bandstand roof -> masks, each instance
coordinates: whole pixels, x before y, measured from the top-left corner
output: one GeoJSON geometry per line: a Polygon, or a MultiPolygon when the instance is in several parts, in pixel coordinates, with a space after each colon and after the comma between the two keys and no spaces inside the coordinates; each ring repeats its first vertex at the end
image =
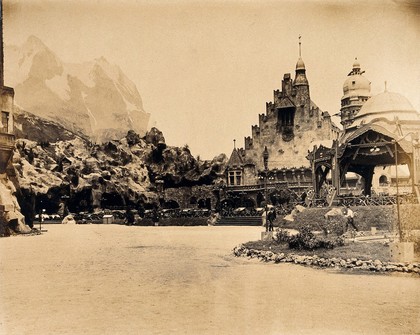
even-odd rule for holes
{"type": "MultiPolygon", "coordinates": [[[[397,141],[400,146],[402,147],[405,152],[410,153],[412,152],[412,146],[410,142],[406,139],[401,139],[402,137],[395,133],[390,131],[386,128],[378,124],[372,123],[361,126],[357,128],[352,131],[345,133],[340,139],[339,146],[344,147],[351,143],[356,139],[366,133],[371,132],[377,133],[386,136],[384,137],[389,137],[389,141],[397,141]]],[[[378,143],[374,141],[366,143],[366,146],[375,147],[378,143]]]]}
{"type": "Polygon", "coordinates": [[[394,165],[396,161],[395,156],[397,150],[397,161],[401,164],[405,164],[409,161],[409,157],[413,151],[412,143],[405,138],[400,136],[377,124],[369,124],[358,128],[351,132],[346,133],[340,140],[338,148],[338,157],[344,161],[348,162],[350,171],[356,171],[350,166],[381,166],[394,165]]]}

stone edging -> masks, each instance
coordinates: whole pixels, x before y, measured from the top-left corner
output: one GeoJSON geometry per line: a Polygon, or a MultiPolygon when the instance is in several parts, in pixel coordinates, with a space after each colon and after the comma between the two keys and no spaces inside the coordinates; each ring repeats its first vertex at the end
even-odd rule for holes
{"type": "Polygon", "coordinates": [[[406,263],[384,262],[377,260],[369,260],[367,261],[354,258],[349,259],[335,258],[323,258],[316,255],[311,256],[303,255],[298,255],[291,253],[274,253],[270,251],[265,251],[246,248],[243,244],[236,246],[233,250],[233,254],[237,257],[257,258],[264,262],[285,263],[292,263],[316,267],[323,268],[339,268],[378,272],[399,272],[419,274],[420,276],[420,263],[406,263]]]}

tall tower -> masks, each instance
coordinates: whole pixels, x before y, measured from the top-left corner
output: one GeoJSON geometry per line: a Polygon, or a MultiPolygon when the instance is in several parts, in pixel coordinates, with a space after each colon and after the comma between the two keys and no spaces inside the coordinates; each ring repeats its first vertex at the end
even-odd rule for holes
{"type": "MultiPolygon", "coordinates": [[[[295,103],[297,108],[302,108],[310,102],[309,88],[309,84],[306,75],[306,68],[301,56],[301,36],[299,36],[299,57],[297,63],[296,62],[295,78],[293,82],[293,87],[296,93],[295,103]]],[[[303,109],[301,112],[303,113],[303,109]]]]}
{"type": "Polygon", "coordinates": [[[364,77],[363,74],[366,71],[361,71],[360,64],[356,58],[351,72],[349,74],[343,85],[343,96],[341,99],[341,110],[340,108],[341,123],[345,130],[348,125],[350,125],[354,118],[358,113],[362,106],[371,96],[370,91],[370,84],[369,80],[364,77]]]}

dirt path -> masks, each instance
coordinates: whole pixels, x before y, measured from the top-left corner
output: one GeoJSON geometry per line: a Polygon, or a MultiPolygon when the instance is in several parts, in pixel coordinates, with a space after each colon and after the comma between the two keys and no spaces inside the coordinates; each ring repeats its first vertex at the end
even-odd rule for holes
{"type": "Polygon", "coordinates": [[[287,264],[268,264],[231,256],[230,250],[241,242],[258,239],[261,227],[130,227],[114,225],[48,225],[48,232],[40,236],[0,238],[0,334],[182,334],[420,334],[420,279],[406,275],[385,275],[345,274],[287,264]]]}

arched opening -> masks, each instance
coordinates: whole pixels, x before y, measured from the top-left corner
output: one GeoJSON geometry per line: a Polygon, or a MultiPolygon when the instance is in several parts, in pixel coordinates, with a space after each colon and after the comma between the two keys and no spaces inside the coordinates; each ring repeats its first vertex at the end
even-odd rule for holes
{"type": "Polygon", "coordinates": [[[197,203],[197,207],[200,209],[202,209],[206,208],[206,200],[204,199],[199,199],[197,203]]]}
{"type": "Polygon", "coordinates": [[[249,208],[255,208],[255,204],[256,205],[254,200],[253,199],[249,197],[245,197],[243,200],[243,203],[244,207],[249,208]]]}
{"type": "Polygon", "coordinates": [[[194,196],[193,195],[190,199],[190,205],[194,205],[197,204],[197,198],[194,196]]]}
{"type": "Polygon", "coordinates": [[[258,207],[262,207],[263,205],[263,203],[265,199],[264,200],[264,196],[260,191],[257,195],[257,205],[258,207]]]}
{"type": "Polygon", "coordinates": [[[388,186],[388,177],[384,175],[381,175],[379,178],[379,185],[382,186],[388,186]]]}
{"type": "Polygon", "coordinates": [[[276,190],[272,192],[271,192],[269,196],[270,200],[273,205],[279,205],[284,204],[289,202],[291,198],[291,194],[289,190],[276,190]]]}
{"type": "Polygon", "coordinates": [[[164,203],[163,208],[168,209],[175,209],[180,208],[179,203],[174,200],[169,200],[165,202],[164,203]]]}
{"type": "Polygon", "coordinates": [[[125,202],[123,198],[120,194],[116,192],[111,192],[113,193],[104,193],[102,194],[101,203],[101,207],[103,208],[114,209],[121,208],[125,207],[125,202]]]}

